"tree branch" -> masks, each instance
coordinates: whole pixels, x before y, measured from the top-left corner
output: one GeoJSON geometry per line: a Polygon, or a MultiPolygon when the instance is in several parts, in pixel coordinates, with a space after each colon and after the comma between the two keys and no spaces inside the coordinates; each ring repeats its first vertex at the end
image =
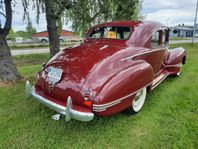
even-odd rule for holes
{"type": "Polygon", "coordinates": [[[0,10],[0,15],[1,15],[6,18],[6,15],[2,12],[0,10]]]}
{"type": "Polygon", "coordinates": [[[71,6],[72,4],[70,0],[57,0],[59,1],[55,0],[54,0],[55,4],[56,2],[58,6],[59,7],[55,15],[57,16],[55,17],[60,17],[60,16],[63,12],[66,8],[67,9],[71,8],[71,6]]]}

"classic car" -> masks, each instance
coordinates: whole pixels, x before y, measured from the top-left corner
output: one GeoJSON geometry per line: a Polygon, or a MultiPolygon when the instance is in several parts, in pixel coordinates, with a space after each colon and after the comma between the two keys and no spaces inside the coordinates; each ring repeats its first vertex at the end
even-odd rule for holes
{"type": "Polygon", "coordinates": [[[109,116],[125,110],[129,114],[138,113],[142,108],[146,98],[146,94],[157,86],[168,76],[172,75],[176,76],[180,74],[182,68],[182,64],[185,64],[186,56],[185,49],[182,48],[168,49],[169,43],[169,28],[157,22],[129,21],[120,21],[116,22],[110,22],[94,26],[88,31],[83,42],[83,43],[64,49],[57,54],[47,63],[43,67],[37,74],[35,86],[32,88],[28,80],[26,83],[26,91],[27,97],[32,97],[39,102],[58,113],[53,119],[59,119],[62,115],[66,117],[66,121],[73,119],[81,121],[91,121],[96,116],[109,116]]]}

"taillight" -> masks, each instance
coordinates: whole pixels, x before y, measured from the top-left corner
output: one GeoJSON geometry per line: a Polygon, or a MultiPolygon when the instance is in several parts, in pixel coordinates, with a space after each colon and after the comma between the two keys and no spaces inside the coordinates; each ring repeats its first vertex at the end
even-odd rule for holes
{"type": "Polygon", "coordinates": [[[84,99],[84,105],[88,106],[89,107],[93,106],[92,105],[92,101],[91,100],[93,97],[93,93],[91,91],[85,90],[83,97],[84,99]]]}
{"type": "Polygon", "coordinates": [[[89,107],[93,106],[92,105],[92,101],[84,101],[84,105],[88,106],[89,107]]]}

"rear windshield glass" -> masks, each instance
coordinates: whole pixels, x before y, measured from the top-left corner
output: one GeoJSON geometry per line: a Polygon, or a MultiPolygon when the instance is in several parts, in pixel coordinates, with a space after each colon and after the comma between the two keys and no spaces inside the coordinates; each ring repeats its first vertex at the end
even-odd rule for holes
{"type": "Polygon", "coordinates": [[[89,35],[89,38],[96,39],[119,39],[123,40],[128,39],[131,33],[131,31],[130,27],[126,27],[108,26],[110,27],[106,27],[96,28],[93,30],[92,31],[89,35]]]}

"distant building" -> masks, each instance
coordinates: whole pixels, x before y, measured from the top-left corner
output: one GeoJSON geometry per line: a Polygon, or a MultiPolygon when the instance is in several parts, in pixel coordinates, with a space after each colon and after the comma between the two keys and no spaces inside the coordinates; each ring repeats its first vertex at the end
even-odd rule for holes
{"type": "MultiPolygon", "coordinates": [[[[179,37],[184,38],[193,37],[193,26],[189,26],[182,24],[181,26],[180,24],[174,27],[171,27],[170,30],[170,37],[179,37]]],[[[198,26],[196,29],[196,33],[198,33],[198,26]]]]}
{"type": "MultiPolygon", "coordinates": [[[[71,31],[66,30],[62,30],[60,33],[60,37],[59,38],[60,42],[67,41],[75,39],[79,39],[80,37],[75,35],[75,33],[71,31]]],[[[32,39],[34,42],[38,42],[47,43],[49,41],[48,37],[48,33],[47,31],[43,31],[41,32],[37,32],[39,33],[32,34],[32,39]]]]}

